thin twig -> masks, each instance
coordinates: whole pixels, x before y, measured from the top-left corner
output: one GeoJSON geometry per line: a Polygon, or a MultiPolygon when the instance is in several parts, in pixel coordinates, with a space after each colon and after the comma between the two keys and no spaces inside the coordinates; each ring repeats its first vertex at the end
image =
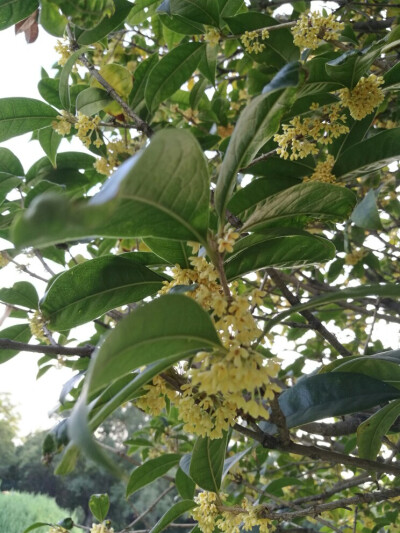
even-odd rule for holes
{"type": "Polygon", "coordinates": [[[136,524],[140,522],[145,516],[153,510],[162,498],[172,490],[174,489],[174,485],[170,485],[172,486],[167,487],[152,503],[149,507],[140,514],[134,521],[127,525],[124,529],[119,532],[121,533],[125,533],[136,524]]]}
{"type": "Polygon", "coordinates": [[[39,250],[35,249],[34,252],[35,255],[41,263],[42,265],[48,273],[52,276],[56,275],[48,265],[44,259],[42,255],[39,250]]]}
{"type": "Polygon", "coordinates": [[[0,340],[0,350],[4,349],[8,349],[28,352],[41,353],[53,355],[77,356],[82,357],[90,357],[94,350],[94,346],[88,344],[82,347],[68,347],[60,345],[35,345],[14,341],[10,339],[4,338],[0,340]]]}

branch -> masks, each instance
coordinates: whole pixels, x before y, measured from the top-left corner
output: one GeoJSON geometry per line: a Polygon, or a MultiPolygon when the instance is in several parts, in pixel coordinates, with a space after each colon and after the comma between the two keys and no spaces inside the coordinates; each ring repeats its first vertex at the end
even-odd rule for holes
{"type": "Polygon", "coordinates": [[[158,496],[151,504],[148,508],[143,511],[137,518],[122,530],[121,529],[120,533],[125,533],[129,531],[133,526],[141,521],[146,515],[152,511],[163,497],[171,491],[174,487],[174,485],[172,485],[168,487],[160,494],[158,496]]]}
{"type": "MultiPolygon", "coordinates": [[[[335,335],[328,331],[319,319],[318,319],[309,311],[303,311],[299,313],[307,320],[314,330],[318,332],[324,339],[328,341],[331,346],[337,350],[340,355],[344,356],[348,356],[352,355],[338,340],[335,335]]],[[[268,274],[292,306],[302,303],[295,295],[293,295],[286,285],[279,272],[272,268],[267,268],[266,270],[268,274]]]]}
{"type": "MultiPolygon", "coordinates": [[[[79,59],[89,71],[90,75],[98,81],[104,88],[112,99],[116,101],[121,107],[125,113],[134,123],[136,129],[143,132],[149,139],[152,135],[153,131],[149,124],[140,118],[128,105],[108,82],[101,76],[92,63],[88,60],[83,53],[79,58],[79,59]]],[[[74,38],[71,31],[67,25],[67,30],[70,41],[71,50],[75,51],[80,49],[80,47],[74,38]]]]}
{"type": "Polygon", "coordinates": [[[0,341],[0,349],[9,349],[13,350],[47,354],[52,355],[64,355],[69,356],[90,357],[96,347],[88,344],[81,347],[68,347],[60,345],[35,345],[24,343],[2,338],[0,341]]]}

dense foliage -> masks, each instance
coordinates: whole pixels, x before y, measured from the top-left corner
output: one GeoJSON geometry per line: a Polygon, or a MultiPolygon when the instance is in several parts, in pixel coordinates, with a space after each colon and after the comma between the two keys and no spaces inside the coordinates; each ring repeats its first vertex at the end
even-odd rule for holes
{"type": "MultiPolygon", "coordinates": [[[[82,452],[126,482],[126,497],[162,477],[176,486],[179,497],[159,522],[148,527],[156,533],[188,515],[187,526],[191,531],[374,532],[395,531],[399,511],[398,418],[400,414],[400,356],[395,333],[399,323],[399,244],[400,204],[397,198],[399,158],[400,17],[398,4],[384,0],[329,3],[325,9],[306,1],[244,0],[0,0],[0,30],[15,24],[31,43],[42,28],[60,39],[55,46],[60,58],[51,73],[43,71],[38,87],[43,100],[15,97],[0,99],[0,142],[30,131],[45,153],[26,173],[15,153],[0,147],[1,236],[11,243],[1,254],[2,264],[17,263],[37,280],[36,262],[46,271],[45,288],[20,280],[0,294],[16,322],[0,332],[1,362],[26,349],[42,353],[39,374],[58,362],[76,373],[62,391],[59,412],[63,419],[44,441],[45,460],[62,451],[57,473],[65,476],[73,470],[82,452]],[[112,450],[97,438],[108,417],[121,405],[146,412],[146,422],[112,450]],[[57,153],[62,137],[81,139],[84,151],[57,153]],[[139,454],[142,463],[131,471],[133,453],[139,454]],[[24,253],[36,258],[28,268],[22,258],[24,253]],[[126,459],[122,467],[112,453],[126,459]]],[[[114,531],[107,519],[109,500],[105,494],[91,497],[90,509],[99,523],[92,526],[91,533],[114,531]]],[[[73,521],[66,520],[51,533],[72,529],[73,521]]],[[[137,531],[136,521],[123,531],[137,531]]]]}

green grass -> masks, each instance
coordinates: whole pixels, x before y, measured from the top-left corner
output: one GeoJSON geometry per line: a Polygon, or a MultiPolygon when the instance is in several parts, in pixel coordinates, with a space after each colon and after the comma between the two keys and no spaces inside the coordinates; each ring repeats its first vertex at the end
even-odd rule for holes
{"type": "MultiPolygon", "coordinates": [[[[72,514],[68,511],[60,508],[53,499],[45,495],[14,492],[0,493],[0,533],[21,533],[34,522],[41,522],[56,523],[72,514]]],[[[32,530],[36,533],[47,533],[50,528],[47,526],[32,530]]]]}

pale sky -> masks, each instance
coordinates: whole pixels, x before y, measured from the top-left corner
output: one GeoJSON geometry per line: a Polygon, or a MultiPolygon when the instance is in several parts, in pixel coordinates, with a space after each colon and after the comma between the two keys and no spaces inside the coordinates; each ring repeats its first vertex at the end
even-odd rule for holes
{"type": "MultiPolygon", "coordinates": [[[[47,417],[47,412],[55,406],[62,386],[71,374],[65,370],[59,371],[51,370],[36,382],[38,355],[30,353],[22,353],[0,366],[0,392],[11,392],[13,402],[17,404],[21,417],[21,436],[40,428],[49,428],[55,423],[47,417]]],[[[2,73],[0,87],[0,98],[19,96],[41,99],[37,87],[42,65],[49,73],[53,64],[57,59],[57,54],[54,50],[56,39],[40,29],[38,40],[32,44],[27,44],[23,35],[14,36],[14,28],[0,32],[0,72],[2,73]]],[[[29,142],[30,133],[0,144],[0,146],[10,148],[21,161],[26,171],[34,161],[45,155],[37,141],[29,142]]],[[[46,285],[17,271],[10,265],[0,271],[0,287],[10,287],[17,281],[27,280],[35,284],[41,297],[46,285]]],[[[9,247],[6,242],[0,240],[0,250],[9,247]]],[[[61,151],[72,150],[66,141],[61,151]]],[[[7,327],[13,323],[8,321],[1,328],[7,327]]],[[[0,305],[0,316],[4,311],[4,306],[0,305]]],[[[33,269],[39,273],[36,265],[33,269]]]]}

